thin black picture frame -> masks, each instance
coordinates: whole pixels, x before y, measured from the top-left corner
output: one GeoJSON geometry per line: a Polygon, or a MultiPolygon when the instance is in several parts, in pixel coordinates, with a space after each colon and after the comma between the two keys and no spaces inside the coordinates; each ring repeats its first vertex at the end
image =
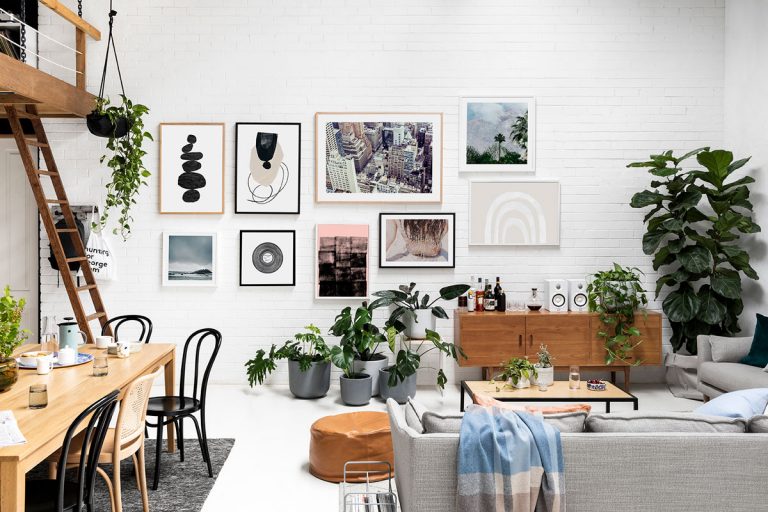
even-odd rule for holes
{"type": "Polygon", "coordinates": [[[379,230],[378,234],[379,246],[379,268],[384,269],[423,268],[438,269],[455,269],[456,265],[456,216],[455,212],[381,212],[379,215],[379,230]],[[384,221],[386,216],[421,216],[425,218],[450,217],[452,226],[452,245],[451,249],[450,265],[435,265],[430,263],[410,265],[389,265],[385,264],[385,258],[386,244],[381,242],[384,232],[384,221]]]}
{"type": "Polygon", "coordinates": [[[297,215],[301,213],[301,176],[302,172],[301,165],[301,134],[302,130],[301,123],[291,122],[235,122],[235,171],[234,184],[235,214],[275,215],[297,215]],[[297,188],[296,211],[285,211],[281,212],[271,211],[267,212],[245,211],[240,211],[238,196],[238,181],[239,183],[238,163],[239,129],[240,125],[267,125],[298,126],[298,152],[297,175],[297,188]]]}
{"type": "Polygon", "coordinates": [[[296,230],[240,230],[239,235],[239,265],[238,269],[239,273],[239,286],[244,287],[253,287],[292,286],[296,286],[296,230]],[[292,276],[291,283],[266,283],[262,284],[246,283],[243,282],[243,242],[244,234],[248,233],[290,233],[292,236],[292,247],[293,255],[292,276]]]}

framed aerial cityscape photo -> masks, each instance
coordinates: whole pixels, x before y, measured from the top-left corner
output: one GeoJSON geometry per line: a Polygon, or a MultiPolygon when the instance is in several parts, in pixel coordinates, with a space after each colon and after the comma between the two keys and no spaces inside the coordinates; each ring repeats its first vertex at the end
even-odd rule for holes
{"type": "Polygon", "coordinates": [[[443,117],[442,113],[333,113],[321,112],[316,114],[316,202],[323,202],[438,203],[442,201],[442,171],[443,117]]]}
{"type": "Polygon", "coordinates": [[[240,286],[295,286],[295,264],[296,232],[292,230],[241,230],[240,235],[240,286]]]}
{"type": "Polygon", "coordinates": [[[380,213],[379,246],[380,250],[379,268],[455,268],[455,213],[380,213]]]}
{"type": "Polygon", "coordinates": [[[316,299],[356,299],[368,297],[368,274],[369,228],[368,224],[317,224],[316,229],[316,299]]]}
{"type": "Polygon", "coordinates": [[[496,97],[464,97],[460,99],[459,119],[460,125],[459,158],[460,172],[531,173],[535,171],[534,161],[535,149],[535,100],[531,97],[508,98],[496,97]]]}
{"type": "Polygon", "coordinates": [[[182,123],[160,123],[159,134],[160,167],[159,178],[160,214],[222,214],[224,210],[224,144],[225,132],[224,123],[182,123]]]}
{"type": "Polygon", "coordinates": [[[270,214],[300,214],[301,164],[301,123],[245,123],[236,123],[235,196],[235,213],[270,214]]]}

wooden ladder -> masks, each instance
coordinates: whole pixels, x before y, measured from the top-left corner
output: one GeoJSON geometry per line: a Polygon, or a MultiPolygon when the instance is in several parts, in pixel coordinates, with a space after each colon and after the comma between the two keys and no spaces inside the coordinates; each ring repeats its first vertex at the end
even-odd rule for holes
{"type": "MultiPolygon", "coordinates": [[[[42,121],[34,104],[28,104],[24,107],[17,104],[4,104],[6,114],[15,140],[44,225],[48,236],[53,254],[57,263],[76,319],[81,330],[85,332],[89,343],[93,343],[94,337],[89,325],[91,321],[98,319],[102,328],[107,324],[108,319],[101,296],[85,252],[85,247],[81,237],[45,132],[42,121]],[[85,284],[81,286],[77,285],[75,278],[69,270],[69,263],[80,262],[85,284]],[[56,228],[51,209],[52,204],[60,207],[66,224],[66,228],[56,228]],[[47,198],[40,180],[41,175],[51,179],[56,198],[47,198]],[[43,170],[37,168],[36,160],[31,153],[29,146],[39,148],[42,153],[47,169],[43,170]],[[67,258],[61,240],[61,235],[69,236],[76,253],[74,257],[67,258]],[[81,292],[88,292],[92,301],[94,312],[88,315],[85,311],[80,296],[81,292]],[[20,119],[28,119],[34,130],[34,138],[30,138],[24,133],[20,119]]],[[[110,335],[111,331],[108,325],[107,330],[110,335]]]]}

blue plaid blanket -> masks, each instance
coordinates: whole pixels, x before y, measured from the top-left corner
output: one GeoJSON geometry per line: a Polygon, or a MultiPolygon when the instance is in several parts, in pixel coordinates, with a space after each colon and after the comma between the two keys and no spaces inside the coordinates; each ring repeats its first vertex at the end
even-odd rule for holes
{"type": "Polygon", "coordinates": [[[527,413],[504,410],[494,407],[470,406],[464,416],[461,427],[458,458],[457,512],[562,512],[566,511],[563,457],[559,431],[544,422],[542,418],[527,413]]]}

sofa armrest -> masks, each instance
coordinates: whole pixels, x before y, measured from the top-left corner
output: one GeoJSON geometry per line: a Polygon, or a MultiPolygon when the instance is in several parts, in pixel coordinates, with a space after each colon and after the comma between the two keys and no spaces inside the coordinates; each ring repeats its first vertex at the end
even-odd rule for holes
{"type": "Polygon", "coordinates": [[[712,356],[712,349],[709,335],[699,335],[697,338],[697,354],[699,367],[703,362],[713,361],[712,356]]]}

